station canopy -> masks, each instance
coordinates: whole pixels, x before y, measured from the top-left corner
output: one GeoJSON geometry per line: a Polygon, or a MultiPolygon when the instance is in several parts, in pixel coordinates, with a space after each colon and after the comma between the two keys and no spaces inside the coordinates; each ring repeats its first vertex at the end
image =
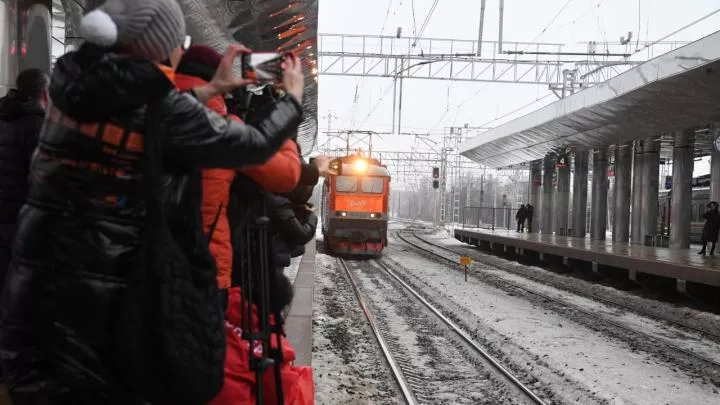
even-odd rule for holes
{"type": "Polygon", "coordinates": [[[517,167],[542,158],[547,154],[568,147],[572,150],[587,150],[654,136],[661,138],[661,153],[666,157],[672,157],[672,135],[678,131],[697,129],[695,141],[695,155],[710,155],[715,132],[707,129],[720,119],[720,31],[703,38],[650,60],[601,84],[585,89],[524,116],[485,132],[464,142],[460,148],[461,155],[479,163],[495,168],[517,167]]]}

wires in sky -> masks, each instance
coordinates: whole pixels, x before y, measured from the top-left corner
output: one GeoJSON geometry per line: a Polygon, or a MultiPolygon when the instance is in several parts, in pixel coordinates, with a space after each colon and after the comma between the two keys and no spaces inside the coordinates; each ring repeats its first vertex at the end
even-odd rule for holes
{"type": "MultiPolygon", "coordinates": [[[[356,82],[356,95],[353,102],[351,109],[351,118],[350,127],[354,126],[357,110],[359,105],[358,101],[359,99],[357,95],[358,91],[358,86],[362,91],[367,77],[360,77],[356,82]]],[[[390,0],[389,2],[381,29],[380,34],[381,38],[384,33],[393,4],[395,0],[390,0]]],[[[382,41],[382,38],[379,40],[382,41]]]]}
{"type": "MultiPolygon", "coordinates": [[[[408,56],[417,44],[418,39],[422,36],[430,21],[439,2],[439,0],[435,0],[432,5],[425,19],[421,28],[416,34],[413,42],[408,50],[408,56]]],[[[369,119],[374,113],[377,108],[382,102],[384,98],[387,94],[393,87],[395,83],[391,83],[389,87],[385,90],[382,96],[380,97],[359,126],[356,128],[361,128],[369,119]]],[[[412,1],[413,13],[413,19],[414,17],[414,1],[412,1]]]]}
{"type": "MultiPolygon", "coordinates": [[[[547,32],[547,31],[557,19],[565,10],[572,2],[574,0],[567,0],[563,6],[550,21],[544,29],[531,41],[529,42],[534,42],[538,40],[543,34],[547,32]]],[[[527,49],[530,45],[528,44],[523,50],[523,51],[527,49]]]]}
{"type": "MultiPolygon", "coordinates": [[[[411,50],[415,48],[417,44],[417,42],[422,36],[430,21],[439,2],[439,0],[435,0],[432,5],[420,29],[416,34],[412,44],[408,51],[408,55],[410,54],[411,50]]],[[[413,11],[414,9],[414,0],[413,2],[413,11]]],[[[414,12],[413,15],[414,17],[414,12]]]]}
{"type": "Polygon", "coordinates": [[[647,44],[643,47],[636,50],[633,55],[669,38],[680,32],[684,31],[684,30],[705,20],[719,13],[720,13],[720,8],[719,8],[692,22],[666,35],[659,39],[647,44]]]}

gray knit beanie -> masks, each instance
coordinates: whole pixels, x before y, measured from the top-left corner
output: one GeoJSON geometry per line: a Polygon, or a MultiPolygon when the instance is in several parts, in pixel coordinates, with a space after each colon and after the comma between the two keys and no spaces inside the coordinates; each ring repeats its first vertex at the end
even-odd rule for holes
{"type": "Polygon", "coordinates": [[[184,15],[176,0],[107,0],[103,5],[85,15],[82,20],[80,28],[83,38],[90,43],[106,47],[112,47],[116,46],[129,51],[132,55],[156,61],[162,61],[168,58],[171,51],[184,43],[186,29],[184,15]]]}

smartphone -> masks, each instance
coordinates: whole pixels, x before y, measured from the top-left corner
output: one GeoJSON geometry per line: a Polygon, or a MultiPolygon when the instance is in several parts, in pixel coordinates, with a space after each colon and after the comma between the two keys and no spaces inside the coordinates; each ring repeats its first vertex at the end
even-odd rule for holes
{"type": "Polygon", "coordinates": [[[292,53],[262,52],[256,53],[249,53],[241,55],[241,65],[242,75],[244,78],[254,80],[258,82],[265,83],[271,82],[278,83],[282,82],[283,72],[282,63],[288,56],[293,57],[292,53]]]}

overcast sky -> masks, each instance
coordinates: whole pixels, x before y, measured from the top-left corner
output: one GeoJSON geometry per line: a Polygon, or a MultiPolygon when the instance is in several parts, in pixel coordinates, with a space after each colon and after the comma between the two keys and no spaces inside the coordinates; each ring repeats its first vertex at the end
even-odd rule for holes
{"type": "MultiPolygon", "coordinates": [[[[684,2],[660,0],[505,0],[504,40],[563,43],[571,46],[590,41],[617,41],[629,31],[633,32],[633,42],[639,38],[640,45],[661,38],[720,7],[718,0],[689,0],[684,2]],[[550,23],[562,8],[554,23],[550,23]]],[[[421,80],[405,80],[403,103],[403,130],[441,134],[447,126],[468,124],[473,127],[488,124],[494,126],[540,107],[556,99],[545,86],[509,84],[454,82],[421,80]],[[500,121],[493,120],[537,99],[542,100],[500,121]]],[[[321,118],[330,111],[339,118],[332,122],[333,129],[354,129],[389,131],[392,123],[392,90],[381,96],[392,84],[392,79],[320,76],[319,112],[321,118]]],[[[320,0],[319,33],[335,34],[395,35],[397,27],[402,27],[403,36],[413,36],[412,0],[320,0]]],[[[440,0],[422,37],[476,40],[481,0],[440,0]]],[[[667,40],[692,41],[716,31],[720,25],[720,13],[673,36],[667,40]]],[[[487,0],[484,41],[495,41],[498,37],[498,0],[487,0]]],[[[412,137],[394,138],[386,136],[376,142],[375,149],[409,150],[414,147],[412,137]]],[[[416,22],[419,30],[434,0],[414,0],[416,22]]],[[[327,119],[320,118],[321,145],[324,141],[327,119]]]]}

